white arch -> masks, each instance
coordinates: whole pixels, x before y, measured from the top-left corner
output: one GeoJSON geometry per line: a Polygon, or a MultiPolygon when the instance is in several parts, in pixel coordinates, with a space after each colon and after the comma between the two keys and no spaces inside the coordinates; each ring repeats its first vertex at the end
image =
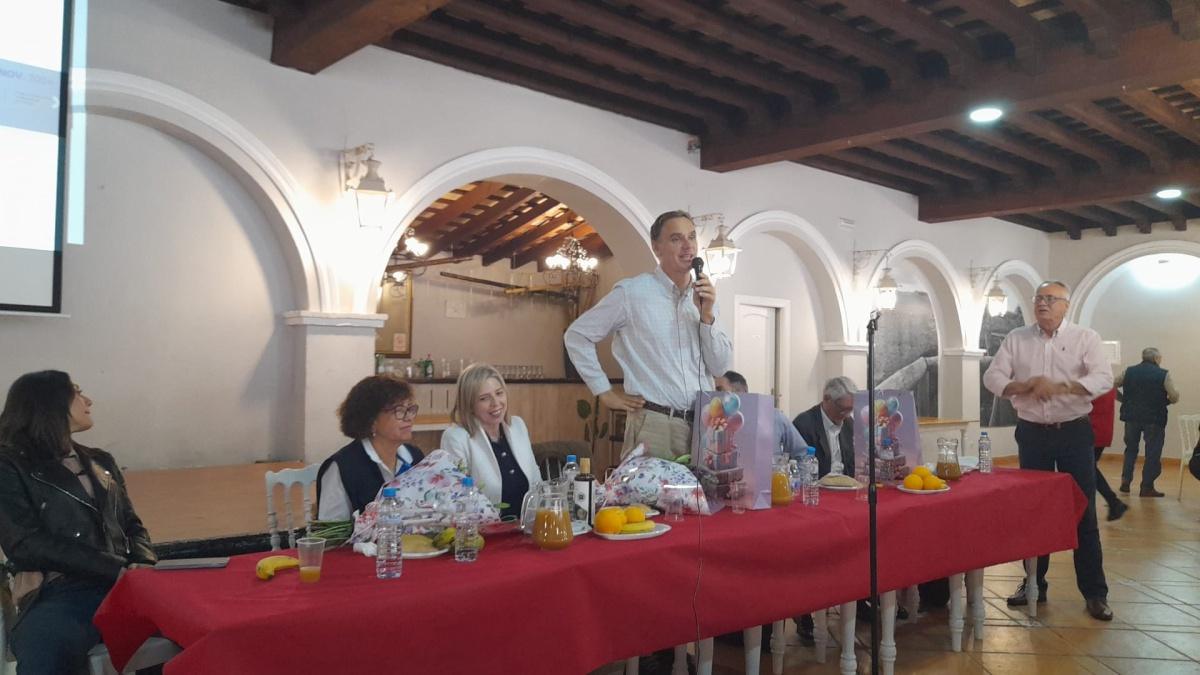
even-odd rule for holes
{"type": "Polygon", "coordinates": [[[1098,298],[1103,295],[1103,291],[1112,280],[1110,274],[1125,263],[1144,256],[1165,253],[1180,253],[1200,257],[1200,242],[1180,240],[1158,240],[1139,244],[1121,250],[1109,256],[1092,268],[1076,285],[1072,292],[1072,301],[1067,314],[1068,320],[1086,326],[1091,324],[1098,298]]]}
{"type": "MultiPolygon", "coordinates": [[[[1009,259],[999,264],[983,281],[978,290],[979,294],[976,300],[981,306],[986,307],[985,294],[991,289],[993,282],[999,282],[1002,286],[1007,285],[1016,291],[1015,298],[1027,323],[1033,319],[1031,299],[1034,290],[1042,283],[1043,278],[1037,270],[1026,261],[1015,259],[1009,259]]],[[[977,332],[982,329],[982,322],[983,314],[981,314],[977,332]]]]}
{"type": "Polygon", "coordinates": [[[900,260],[908,260],[914,265],[925,281],[929,291],[939,336],[939,351],[943,353],[960,351],[972,344],[963,333],[966,325],[980,325],[974,321],[963,321],[966,314],[962,298],[968,294],[965,290],[968,286],[946,256],[935,246],[923,240],[906,240],[897,244],[887,251],[870,276],[866,288],[874,288],[885,266],[889,266],[900,260]]]}
{"type": "Polygon", "coordinates": [[[769,210],[753,214],[739,222],[729,231],[729,236],[735,239],[745,237],[759,231],[782,234],[799,245],[793,248],[806,266],[817,288],[815,295],[825,300],[821,303],[822,323],[821,330],[824,343],[846,343],[849,337],[848,302],[842,281],[851,278],[845,266],[829,243],[814,226],[797,214],[781,210],[769,210]]]}
{"type": "Polygon", "coordinates": [[[389,208],[386,222],[394,223],[381,248],[375,251],[372,263],[364,267],[356,285],[355,302],[361,311],[373,311],[379,292],[378,278],[393,250],[411,222],[440,196],[467,183],[485,179],[502,181],[539,190],[565,203],[587,220],[613,252],[627,273],[652,268],[655,262],[650,246],[649,227],[654,217],[634,194],[613,178],[594,166],[568,155],[536,147],[514,146],[483,150],[459,157],[442,164],[413,184],[389,208]]]}
{"type": "Polygon", "coordinates": [[[85,109],[90,114],[98,114],[143,124],[176,138],[198,149],[230,172],[246,189],[262,210],[275,233],[288,268],[295,300],[301,309],[312,308],[323,311],[330,307],[332,283],[324,277],[302,215],[311,211],[294,179],[274,154],[246,128],[213,106],[183,91],[158,81],[126,73],[100,69],[73,72],[73,76],[85,86],[85,109]]]}

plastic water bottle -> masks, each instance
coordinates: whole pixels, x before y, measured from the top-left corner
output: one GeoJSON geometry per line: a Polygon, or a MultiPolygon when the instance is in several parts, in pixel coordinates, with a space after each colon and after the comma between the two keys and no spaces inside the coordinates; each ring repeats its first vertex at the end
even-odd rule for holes
{"type": "MultiPolygon", "coordinates": [[[[580,474],[580,467],[577,456],[573,454],[568,454],[560,472],[560,478],[565,482],[567,491],[568,504],[573,506],[576,502],[574,493],[576,476],[580,474]]],[[[571,508],[571,515],[572,519],[577,520],[574,508],[571,508]]]]}
{"type": "Polygon", "coordinates": [[[806,465],[803,470],[800,465],[801,461],[806,462],[806,458],[801,460],[791,459],[789,462],[789,474],[791,487],[793,495],[801,495],[807,475],[806,470],[806,465]]]}
{"type": "Polygon", "coordinates": [[[987,474],[992,473],[993,465],[991,451],[991,442],[987,432],[985,431],[980,434],[978,445],[978,469],[980,473],[987,474]]]}
{"type": "Polygon", "coordinates": [[[480,508],[480,501],[481,497],[474,485],[473,477],[465,477],[462,482],[466,492],[463,498],[456,506],[456,510],[453,522],[455,529],[455,561],[460,562],[475,562],[478,556],[478,547],[479,523],[481,515],[480,508]]]}
{"type": "Polygon", "coordinates": [[[803,485],[803,502],[805,506],[815,506],[819,505],[820,494],[819,493],[819,465],[815,447],[809,446],[804,461],[804,465],[802,468],[804,476],[803,485]]]}
{"type": "Polygon", "coordinates": [[[376,555],[376,575],[378,579],[395,579],[400,577],[402,572],[402,544],[403,522],[399,503],[396,497],[397,488],[384,488],[382,498],[378,507],[375,529],[376,555]]]}

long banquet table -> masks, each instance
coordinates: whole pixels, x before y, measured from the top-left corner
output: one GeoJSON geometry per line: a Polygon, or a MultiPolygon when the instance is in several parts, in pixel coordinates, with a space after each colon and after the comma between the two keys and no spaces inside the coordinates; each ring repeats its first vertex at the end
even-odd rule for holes
{"type": "MultiPolygon", "coordinates": [[[[268,553],[236,556],[225,569],[176,571],[132,570],[121,578],[94,618],[118,668],[151,634],[160,633],[184,648],[166,667],[166,673],[239,673],[374,672],[382,668],[415,673],[582,673],[623,658],[804,613],[866,596],[869,591],[867,505],[849,493],[823,491],[819,507],[793,506],[738,514],[725,510],[710,517],[689,516],[661,538],[616,543],[585,534],[564,551],[544,552],[516,532],[491,535],[476,564],[457,564],[450,554],[426,560],[406,560],[400,580],[376,580],[372,560],[342,549],[327,553],[320,583],[303,585],[292,570],[266,582],[254,577],[255,562],[268,553]]],[[[880,590],[895,589],[961,572],[1074,547],[1085,499],[1068,475],[998,468],[992,475],[968,474],[944,494],[914,495],[884,488],[879,495],[880,590]]]]}

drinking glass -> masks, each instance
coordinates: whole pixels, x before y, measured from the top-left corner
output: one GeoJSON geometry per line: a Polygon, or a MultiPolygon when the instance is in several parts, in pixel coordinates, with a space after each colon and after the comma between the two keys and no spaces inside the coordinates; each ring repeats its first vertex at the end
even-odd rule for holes
{"type": "Polygon", "coordinates": [[[729,485],[728,501],[733,514],[743,514],[746,510],[746,491],[744,481],[735,481],[729,485]]]}
{"type": "Polygon", "coordinates": [[[299,562],[299,572],[301,583],[315,583],[320,579],[325,539],[313,537],[304,537],[297,540],[297,546],[299,562]]]}
{"type": "Polygon", "coordinates": [[[683,520],[684,508],[687,493],[692,488],[685,486],[663,486],[664,515],[665,521],[675,522],[683,520]]]}

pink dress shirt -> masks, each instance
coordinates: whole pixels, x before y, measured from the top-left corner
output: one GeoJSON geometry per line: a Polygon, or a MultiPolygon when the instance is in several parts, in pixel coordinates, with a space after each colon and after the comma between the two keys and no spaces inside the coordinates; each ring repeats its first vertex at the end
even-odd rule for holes
{"type": "Polygon", "coordinates": [[[1061,395],[1044,402],[1030,395],[1018,395],[1009,397],[1020,419],[1041,424],[1051,424],[1071,421],[1088,415],[1092,408],[1091,400],[1113,388],[1113,377],[1110,364],[1102,349],[1100,336],[1096,331],[1072,324],[1064,320],[1052,335],[1046,336],[1036,324],[1015,329],[1004,340],[983,378],[984,386],[996,396],[1000,396],[1007,385],[1015,381],[1026,381],[1036,376],[1042,376],[1057,382],[1077,382],[1090,393],[1086,395],[1061,395]]]}

